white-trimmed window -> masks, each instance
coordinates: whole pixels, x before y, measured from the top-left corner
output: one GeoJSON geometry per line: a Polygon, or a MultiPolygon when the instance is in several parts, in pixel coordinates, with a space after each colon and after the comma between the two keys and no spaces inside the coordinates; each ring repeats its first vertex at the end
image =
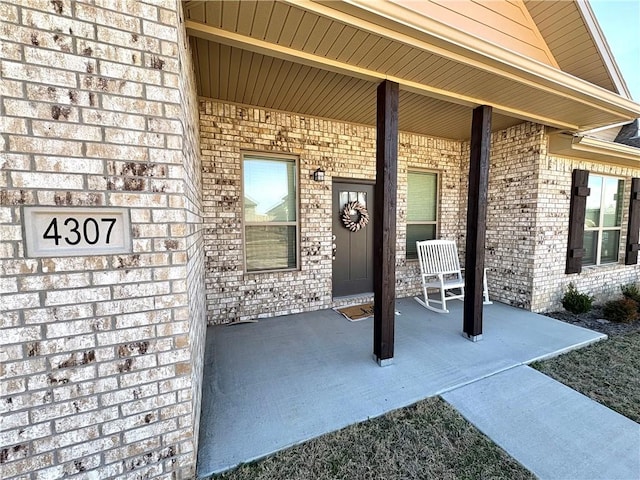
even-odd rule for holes
{"type": "Polygon", "coordinates": [[[294,269],[298,268],[298,170],[297,159],[289,157],[265,156],[257,154],[245,153],[242,158],[243,180],[243,206],[245,263],[247,272],[294,269]]]}
{"type": "Polygon", "coordinates": [[[586,203],[584,234],[584,250],[583,265],[596,265],[618,262],[621,231],[624,191],[624,180],[618,178],[599,175],[589,174],[588,186],[590,190],[586,203]]]}
{"type": "Polygon", "coordinates": [[[436,239],[438,230],[438,173],[422,171],[408,171],[407,214],[406,255],[406,259],[417,259],[416,241],[436,239]]]}

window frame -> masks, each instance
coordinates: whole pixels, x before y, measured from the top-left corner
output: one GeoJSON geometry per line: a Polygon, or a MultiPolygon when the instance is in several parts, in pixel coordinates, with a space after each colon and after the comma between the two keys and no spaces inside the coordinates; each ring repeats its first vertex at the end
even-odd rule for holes
{"type": "Polygon", "coordinates": [[[595,267],[620,264],[620,250],[623,239],[623,227],[625,199],[626,178],[598,173],[589,172],[589,181],[593,178],[597,177],[602,179],[602,185],[599,206],[599,218],[597,227],[588,227],[586,224],[586,210],[587,206],[585,204],[585,222],[582,237],[584,246],[586,232],[596,232],[597,237],[595,259],[595,263],[586,263],[583,258],[583,267],[595,267]],[[621,202],[619,207],[621,212],[620,221],[620,225],[611,227],[604,226],[604,221],[605,209],[603,204],[605,192],[605,182],[608,177],[623,182],[620,197],[615,200],[621,202]],[[603,263],[601,258],[602,250],[602,239],[605,231],[618,231],[618,238],[616,256],[616,260],[603,263]]]}
{"type": "Polygon", "coordinates": [[[418,262],[417,252],[415,258],[409,256],[407,247],[408,243],[408,229],[409,225],[435,225],[435,239],[439,238],[440,232],[440,208],[441,204],[440,200],[441,178],[442,175],[440,171],[428,169],[414,168],[407,168],[407,191],[406,212],[407,218],[405,224],[405,261],[418,262]],[[433,221],[409,221],[408,217],[409,203],[409,174],[413,173],[419,173],[434,174],[436,178],[435,205],[435,211],[436,219],[433,221]]]}
{"type": "Polygon", "coordinates": [[[276,272],[299,271],[301,267],[300,224],[300,192],[301,188],[300,183],[300,158],[296,155],[290,155],[268,152],[242,150],[241,153],[240,172],[241,212],[242,236],[243,270],[245,274],[259,274],[276,272]],[[281,161],[294,162],[296,171],[295,175],[296,199],[295,197],[296,221],[256,222],[250,222],[245,219],[245,181],[244,177],[245,169],[245,160],[247,157],[273,161],[281,161]],[[296,265],[292,267],[252,270],[248,270],[246,241],[247,235],[246,231],[247,227],[256,226],[295,226],[295,238],[296,244],[295,249],[296,261],[296,265]]]}

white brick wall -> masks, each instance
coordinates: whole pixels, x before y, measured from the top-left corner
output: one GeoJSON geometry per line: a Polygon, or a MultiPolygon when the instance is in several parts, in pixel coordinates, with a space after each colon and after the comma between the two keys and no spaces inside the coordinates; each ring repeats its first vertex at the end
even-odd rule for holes
{"type": "MultiPolygon", "coordinates": [[[[203,157],[207,306],[209,323],[223,323],[332,307],[346,302],[331,299],[331,182],[334,177],[372,180],[375,175],[375,128],[219,102],[202,98],[200,104],[203,157]],[[301,271],[249,274],[243,271],[240,162],[242,150],[294,154],[299,156],[301,168],[301,271]],[[326,169],[326,180],[321,186],[308,179],[318,165],[326,169]]],[[[619,291],[619,284],[636,281],[637,268],[621,265],[586,268],[578,280],[564,274],[569,209],[567,192],[570,186],[572,169],[580,166],[577,162],[555,159],[564,165],[558,169],[546,152],[546,132],[540,124],[524,123],[492,134],[487,221],[486,264],[490,294],[493,300],[530,310],[543,311],[561,308],[559,300],[569,280],[582,285],[602,301],[619,291]]],[[[457,240],[461,258],[464,262],[469,158],[469,143],[401,133],[399,141],[397,252],[397,295],[401,297],[415,295],[419,288],[417,262],[405,260],[406,222],[406,171],[412,167],[438,171],[441,182],[440,211],[440,236],[457,240]]],[[[627,169],[581,164],[596,172],[615,173],[629,179],[640,172],[627,169]]],[[[346,303],[362,300],[350,299],[346,303]]]]}
{"type": "MultiPolygon", "coordinates": [[[[327,308],[342,303],[333,301],[331,287],[332,202],[331,187],[333,178],[351,178],[374,181],[375,175],[375,128],[255,108],[241,107],[201,98],[200,105],[201,140],[203,160],[207,302],[209,323],[220,323],[327,308]],[[241,181],[240,172],[241,154],[243,150],[294,154],[300,157],[300,190],[301,270],[292,272],[260,273],[246,274],[243,269],[241,181]],[[322,184],[311,181],[311,174],[319,165],[326,170],[326,180],[322,184]]],[[[442,237],[455,238],[459,233],[458,202],[460,191],[460,142],[401,133],[399,140],[397,260],[397,291],[399,296],[413,295],[418,291],[418,262],[405,260],[406,176],[407,168],[433,169],[441,175],[441,232],[442,237]]]]}
{"type": "Polygon", "coordinates": [[[187,50],[180,2],[169,0],[161,2],[114,2],[26,1],[1,3],[3,49],[0,53],[2,140],[5,151],[0,159],[0,300],[2,319],[0,338],[2,431],[0,435],[0,467],[3,478],[64,478],[91,472],[98,478],[191,478],[195,470],[204,340],[204,299],[200,169],[197,108],[190,54],[187,50]],[[131,209],[133,254],[27,259],[22,239],[22,205],[121,206],[131,209]]]}
{"type": "Polygon", "coordinates": [[[543,146],[540,165],[540,176],[538,206],[538,223],[536,227],[536,245],[535,266],[533,282],[534,290],[532,309],[536,311],[545,311],[561,309],[561,300],[568,284],[572,282],[581,293],[587,293],[596,297],[596,304],[621,296],[620,285],[640,282],[640,271],[637,265],[624,266],[624,251],[627,234],[628,210],[630,198],[631,177],[640,177],[640,169],[554,157],[546,152],[546,147],[543,146]],[[571,177],[573,169],[583,169],[594,173],[619,177],[625,179],[625,188],[619,258],[619,263],[597,266],[583,267],[581,274],[564,274],[565,269],[568,229],[568,215],[570,199],[571,177]]]}
{"type": "Polygon", "coordinates": [[[569,283],[573,282],[579,291],[594,295],[598,304],[621,295],[619,286],[640,281],[638,265],[624,266],[624,247],[626,239],[631,178],[640,176],[640,169],[555,157],[547,153],[547,136],[542,125],[523,124],[492,135],[487,235],[487,264],[491,295],[496,299],[515,306],[538,312],[562,310],[561,299],[569,283]],[[581,274],[565,275],[565,268],[569,218],[569,208],[572,171],[577,168],[596,173],[620,177],[625,180],[625,186],[619,263],[584,268],[581,274]]]}
{"type": "Polygon", "coordinates": [[[535,240],[533,233],[537,215],[536,208],[538,173],[537,169],[541,145],[544,141],[544,128],[539,125],[526,123],[492,134],[487,219],[486,252],[486,264],[490,295],[493,299],[529,310],[531,306],[535,240]]]}

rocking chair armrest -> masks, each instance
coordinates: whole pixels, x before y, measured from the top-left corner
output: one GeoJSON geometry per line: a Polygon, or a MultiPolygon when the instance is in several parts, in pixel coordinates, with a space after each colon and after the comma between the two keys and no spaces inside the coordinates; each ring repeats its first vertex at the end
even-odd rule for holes
{"type": "Polygon", "coordinates": [[[442,284],[445,282],[444,275],[445,274],[440,273],[436,273],[432,275],[432,276],[437,279],[438,283],[439,281],[441,285],[442,284]]]}
{"type": "Polygon", "coordinates": [[[443,275],[442,273],[423,273],[419,274],[423,277],[430,278],[436,278],[440,279],[444,276],[443,275]]]}

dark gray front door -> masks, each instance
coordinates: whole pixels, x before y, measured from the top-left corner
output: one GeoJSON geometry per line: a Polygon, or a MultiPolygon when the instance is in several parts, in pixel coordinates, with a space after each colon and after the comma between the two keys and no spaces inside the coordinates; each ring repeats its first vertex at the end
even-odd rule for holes
{"type": "MultiPolygon", "coordinates": [[[[333,236],[334,248],[333,271],[333,296],[336,297],[373,292],[373,185],[341,182],[333,182],[333,236]],[[344,207],[355,200],[365,207],[369,216],[369,220],[367,225],[354,232],[349,230],[345,225],[342,219],[344,207]]],[[[359,221],[360,214],[356,212],[350,217],[353,222],[359,221]]]]}

